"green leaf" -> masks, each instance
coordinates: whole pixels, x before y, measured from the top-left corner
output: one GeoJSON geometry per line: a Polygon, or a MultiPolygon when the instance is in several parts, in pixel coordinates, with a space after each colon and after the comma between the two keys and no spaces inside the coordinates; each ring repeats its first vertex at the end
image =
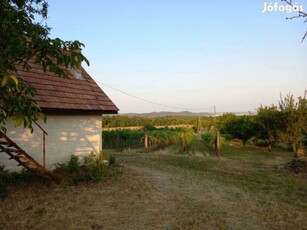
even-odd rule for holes
{"type": "Polygon", "coordinates": [[[1,87],[4,87],[7,83],[8,79],[9,81],[9,76],[8,75],[4,75],[1,82],[1,87]]]}
{"type": "Polygon", "coordinates": [[[24,119],[24,127],[26,128],[30,128],[32,123],[30,119],[28,119],[30,118],[26,116],[24,119]]]}
{"type": "Polygon", "coordinates": [[[16,86],[18,86],[18,80],[16,76],[10,76],[10,78],[14,81],[16,86]]]}
{"type": "Polygon", "coordinates": [[[19,115],[20,116],[15,116],[14,122],[14,126],[15,128],[20,126],[21,125],[23,121],[23,117],[19,115]]]}

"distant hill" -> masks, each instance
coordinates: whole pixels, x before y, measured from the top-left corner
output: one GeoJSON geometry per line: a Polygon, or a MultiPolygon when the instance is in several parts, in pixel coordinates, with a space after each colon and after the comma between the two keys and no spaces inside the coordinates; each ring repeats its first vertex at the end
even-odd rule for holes
{"type": "Polygon", "coordinates": [[[154,117],[171,116],[210,116],[213,114],[211,113],[205,112],[199,113],[195,113],[187,111],[178,112],[174,112],[162,111],[160,112],[142,113],[132,113],[120,114],[118,115],[129,116],[133,116],[150,117],[154,117]]]}
{"type": "MultiPolygon", "coordinates": [[[[205,112],[195,113],[187,111],[176,112],[162,111],[160,112],[142,113],[128,113],[118,114],[121,116],[130,116],[149,117],[155,117],[174,116],[184,116],[199,117],[207,116],[211,116],[215,115],[213,113],[205,112]]],[[[234,112],[234,114],[238,115],[242,115],[249,114],[248,112],[234,112]]],[[[217,113],[217,115],[221,115],[225,113],[217,113]]]]}

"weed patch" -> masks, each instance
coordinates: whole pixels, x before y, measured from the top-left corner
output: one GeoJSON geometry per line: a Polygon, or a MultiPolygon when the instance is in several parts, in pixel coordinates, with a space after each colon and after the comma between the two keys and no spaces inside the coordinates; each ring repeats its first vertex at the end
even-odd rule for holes
{"type": "Polygon", "coordinates": [[[78,156],[72,155],[67,163],[61,164],[57,164],[54,171],[58,176],[58,177],[62,178],[70,183],[76,184],[82,182],[99,181],[107,177],[120,175],[122,174],[121,167],[116,164],[116,158],[112,155],[102,156],[102,153],[96,156],[93,152],[88,156],[84,157],[82,161],[78,156]]]}

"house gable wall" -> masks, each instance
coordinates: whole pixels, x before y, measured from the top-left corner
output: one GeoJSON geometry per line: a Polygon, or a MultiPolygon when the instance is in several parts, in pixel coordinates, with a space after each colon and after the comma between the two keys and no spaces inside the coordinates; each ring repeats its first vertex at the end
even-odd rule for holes
{"type": "MultiPolygon", "coordinates": [[[[102,115],[47,115],[47,123],[40,122],[39,125],[49,134],[46,137],[46,169],[52,169],[56,163],[62,163],[67,162],[71,154],[83,156],[93,151],[96,155],[101,149],[101,123],[102,115]]],[[[7,136],[11,139],[37,161],[42,164],[43,160],[43,133],[34,123],[34,132],[31,134],[29,130],[24,129],[21,127],[15,129],[11,122],[8,122],[6,126],[7,130],[7,136]]],[[[17,171],[21,169],[17,162],[13,160],[8,160],[9,156],[4,153],[0,153],[0,165],[5,165],[5,169],[17,171]]]]}

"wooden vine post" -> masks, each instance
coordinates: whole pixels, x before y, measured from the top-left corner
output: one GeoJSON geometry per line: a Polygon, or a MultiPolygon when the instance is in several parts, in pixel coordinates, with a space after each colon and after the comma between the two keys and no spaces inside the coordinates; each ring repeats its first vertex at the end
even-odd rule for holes
{"type": "Polygon", "coordinates": [[[146,151],[148,148],[148,136],[146,127],[144,127],[144,147],[146,151]]]}
{"type": "Polygon", "coordinates": [[[214,143],[214,151],[215,155],[219,157],[221,155],[220,152],[220,133],[218,127],[217,129],[216,113],[216,108],[214,105],[214,115],[215,119],[214,117],[215,125],[216,135],[214,143]]]}

